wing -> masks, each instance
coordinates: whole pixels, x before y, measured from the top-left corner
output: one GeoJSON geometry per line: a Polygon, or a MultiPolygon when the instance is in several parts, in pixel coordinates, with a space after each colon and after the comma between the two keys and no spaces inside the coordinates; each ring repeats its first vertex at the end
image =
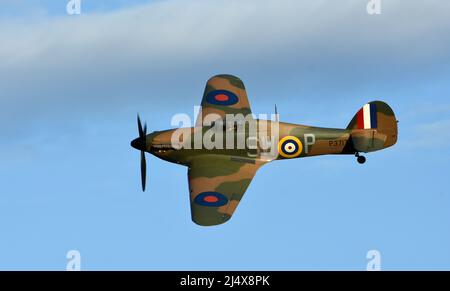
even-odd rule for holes
{"type": "Polygon", "coordinates": [[[205,89],[201,105],[201,110],[197,119],[196,125],[201,127],[203,120],[207,120],[207,116],[213,117],[212,121],[219,117],[224,118],[226,114],[236,114],[241,113],[245,116],[251,113],[250,105],[247,96],[243,82],[237,77],[230,75],[217,75],[208,80],[205,89]]]}
{"type": "Polygon", "coordinates": [[[222,224],[230,219],[256,172],[265,162],[258,160],[226,156],[214,155],[208,155],[195,158],[190,165],[188,173],[190,196],[192,220],[196,223],[203,226],[208,226],[222,224]]]}

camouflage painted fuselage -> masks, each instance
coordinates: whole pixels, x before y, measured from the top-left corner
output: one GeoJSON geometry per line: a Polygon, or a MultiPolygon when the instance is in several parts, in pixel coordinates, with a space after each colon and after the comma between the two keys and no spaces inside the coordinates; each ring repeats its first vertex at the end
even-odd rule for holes
{"type": "MultiPolygon", "coordinates": [[[[340,129],[316,127],[287,123],[279,122],[279,137],[275,144],[278,145],[283,138],[292,136],[297,138],[301,141],[302,149],[299,155],[294,157],[286,157],[279,155],[274,159],[268,159],[260,154],[265,152],[258,146],[256,150],[252,148],[247,147],[243,149],[226,149],[227,136],[224,134],[223,145],[223,149],[207,149],[203,147],[199,149],[194,149],[194,141],[192,141],[190,149],[175,149],[171,143],[172,134],[178,129],[174,129],[155,132],[147,136],[147,147],[146,151],[166,161],[187,166],[191,163],[192,159],[205,155],[221,155],[226,156],[231,159],[236,158],[259,160],[262,162],[268,162],[272,160],[299,158],[322,155],[337,154],[349,154],[353,155],[357,152],[366,152],[373,151],[388,147],[396,143],[396,134],[386,135],[379,137],[377,131],[363,131],[356,129],[340,129]],[[354,144],[354,140],[359,140],[360,143],[369,145],[365,151],[355,149],[354,144]]],[[[182,129],[193,136],[196,130],[202,132],[202,136],[209,128],[194,127],[182,129]]],[[[270,133],[258,131],[258,136],[270,136],[270,133]]],[[[266,121],[269,126],[274,121],[266,121]]],[[[235,142],[237,140],[236,133],[234,139],[235,142]]],[[[250,135],[246,133],[246,139],[250,135]]]]}

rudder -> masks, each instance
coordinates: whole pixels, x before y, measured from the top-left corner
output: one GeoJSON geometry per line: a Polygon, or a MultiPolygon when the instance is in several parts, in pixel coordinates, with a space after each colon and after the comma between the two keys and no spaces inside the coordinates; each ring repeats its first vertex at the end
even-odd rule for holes
{"type": "Polygon", "coordinates": [[[381,101],[373,101],[364,105],[355,115],[347,127],[348,130],[351,130],[351,138],[356,152],[369,152],[378,150],[389,147],[395,144],[397,140],[398,131],[397,126],[397,121],[394,113],[391,107],[387,104],[381,101]]]}

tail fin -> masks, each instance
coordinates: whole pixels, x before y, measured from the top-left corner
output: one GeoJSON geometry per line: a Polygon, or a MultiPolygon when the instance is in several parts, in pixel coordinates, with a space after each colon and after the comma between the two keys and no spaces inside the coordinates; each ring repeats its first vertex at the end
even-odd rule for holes
{"type": "Polygon", "coordinates": [[[351,137],[355,151],[360,152],[369,152],[378,150],[392,146],[396,143],[398,134],[397,123],[393,110],[386,103],[379,101],[373,101],[364,105],[353,118],[347,127],[348,130],[351,130],[351,137]]]}

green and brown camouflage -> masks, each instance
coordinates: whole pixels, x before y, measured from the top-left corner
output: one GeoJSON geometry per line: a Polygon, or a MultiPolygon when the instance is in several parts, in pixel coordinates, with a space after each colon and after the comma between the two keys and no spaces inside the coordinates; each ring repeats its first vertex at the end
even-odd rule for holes
{"type": "Polygon", "coordinates": [[[324,128],[266,120],[252,119],[257,129],[256,142],[252,148],[247,142],[243,148],[226,148],[227,138],[233,138],[233,143],[244,134],[245,141],[251,136],[247,125],[243,133],[238,131],[236,126],[215,127],[219,120],[225,120],[228,114],[241,114],[248,116],[251,110],[244,85],[239,78],[229,75],[217,75],[208,80],[203,97],[200,111],[195,127],[157,131],[132,141],[133,147],[152,154],[166,161],[187,166],[192,219],[195,223],[205,226],[222,224],[231,218],[255,174],[262,165],[274,160],[299,158],[322,155],[337,154],[357,155],[383,149],[394,145],[397,140],[397,122],[393,111],[386,103],[379,101],[370,102],[360,109],[345,129],[324,128]],[[222,147],[208,148],[200,141],[195,139],[194,135],[202,137],[218,129],[224,131],[235,130],[231,135],[223,135],[222,147]],[[272,141],[271,155],[267,155],[269,150],[263,147],[260,137],[277,137],[272,141]]]}

